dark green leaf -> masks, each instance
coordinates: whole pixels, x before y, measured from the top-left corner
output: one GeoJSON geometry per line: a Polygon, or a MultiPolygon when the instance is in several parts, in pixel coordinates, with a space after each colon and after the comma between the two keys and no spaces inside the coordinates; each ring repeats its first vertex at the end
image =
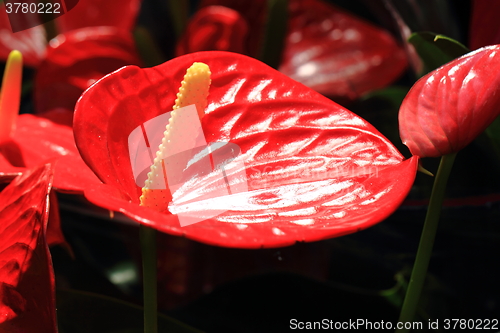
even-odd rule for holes
{"type": "Polygon", "coordinates": [[[408,38],[408,42],[414,46],[423,63],[423,67],[420,75],[422,76],[452,60],[470,52],[466,47],[457,41],[443,35],[439,35],[431,32],[418,32],[413,34],[408,38]]]}
{"type": "Polygon", "coordinates": [[[386,102],[386,108],[390,109],[389,108],[397,114],[400,106],[404,98],[408,92],[408,88],[400,86],[393,86],[378,90],[377,90],[365,95],[361,100],[365,102],[370,102],[373,100],[378,100],[386,102]]]}
{"type": "Polygon", "coordinates": [[[187,23],[189,10],[189,1],[169,0],[167,2],[169,7],[170,13],[171,23],[172,21],[175,32],[177,39],[181,36],[184,31],[185,27],[187,23]]]}
{"type": "MultiPolygon", "coordinates": [[[[57,294],[57,302],[59,333],[139,333],[143,332],[143,315],[142,308],[133,304],[116,299],[91,293],[71,290],[60,290],[57,294]]],[[[174,319],[163,315],[159,315],[158,328],[158,332],[179,333],[200,333],[202,332],[182,323],[174,319]]]]}

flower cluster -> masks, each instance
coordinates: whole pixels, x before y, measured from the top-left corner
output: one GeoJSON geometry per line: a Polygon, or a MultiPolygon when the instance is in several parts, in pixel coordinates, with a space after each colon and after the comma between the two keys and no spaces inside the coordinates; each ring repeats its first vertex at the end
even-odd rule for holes
{"type": "MultiPolygon", "coordinates": [[[[446,58],[458,48],[451,40],[433,61],[448,60],[413,84],[399,107],[399,132],[412,157],[406,158],[376,127],[338,103],[355,106],[360,100],[395,82],[405,72],[408,63],[425,62],[436,46],[423,38],[416,44],[401,43],[388,31],[320,0],[286,0],[281,21],[284,31],[273,49],[269,40],[276,36],[269,28],[276,11],[264,1],[203,0],[167,51],[151,42],[159,37],[136,28],[139,10],[151,4],[146,0],[110,1],[82,0],[68,13],[47,24],[10,34],[7,15],[0,9],[0,56],[7,60],[0,97],[0,181],[5,185],[0,192],[0,332],[57,332],[54,290],[55,281],[48,245],[64,245],[72,252],[62,233],[56,192],[74,195],[123,218],[172,236],[180,236],[210,245],[247,249],[272,248],[333,238],[364,230],[386,219],[399,208],[412,189],[421,158],[456,154],[481,134],[500,115],[500,45],[483,46],[498,39],[499,28],[486,37],[478,15],[488,15],[480,0],[474,3],[473,30],[485,38],[473,37],[470,44],[477,49],[453,60],[446,58]],[[188,69],[194,64],[204,68],[203,81],[188,69]],[[273,67],[263,62],[269,52],[280,61],[273,67]],[[171,59],[150,67],[151,59],[165,59],[172,54],[171,59]],[[184,110],[194,105],[194,117],[184,110]],[[21,98],[32,87],[33,96],[21,98]],[[164,182],[161,188],[154,187],[158,179],[164,182]],[[22,76],[23,62],[29,73],[22,76]]],[[[409,29],[391,6],[392,14],[403,32],[409,29]]],[[[172,18],[178,14],[172,5],[172,18]]]]}

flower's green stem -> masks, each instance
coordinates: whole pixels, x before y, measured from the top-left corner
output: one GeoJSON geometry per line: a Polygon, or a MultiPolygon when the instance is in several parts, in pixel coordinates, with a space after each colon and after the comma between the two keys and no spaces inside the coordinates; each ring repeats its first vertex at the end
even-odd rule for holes
{"type": "Polygon", "coordinates": [[[264,32],[260,60],[272,67],[276,69],[278,68],[281,61],[287,31],[288,13],[288,0],[268,0],[267,3],[268,10],[267,19],[264,32]]]}
{"type": "MultiPolygon", "coordinates": [[[[403,323],[412,322],[414,319],[417,307],[427,272],[440,215],[445,193],[446,185],[452,168],[456,153],[442,156],[434,183],[427,213],[413,269],[408,288],[400,315],[399,321],[403,323]]],[[[397,333],[409,332],[411,329],[397,329],[397,333]]]]}
{"type": "Polygon", "coordinates": [[[189,7],[189,1],[181,0],[169,0],[168,3],[170,11],[170,16],[172,23],[173,21],[173,26],[177,40],[182,34],[187,24],[188,19],[189,7]]]}
{"type": "Polygon", "coordinates": [[[156,230],[140,224],[140,238],[142,254],[143,268],[143,283],[144,305],[144,333],[157,333],[157,321],[157,265],[156,242],[156,230]]]}
{"type": "Polygon", "coordinates": [[[133,32],[134,39],[139,53],[141,58],[146,66],[147,67],[153,67],[158,65],[168,60],[163,54],[156,43],[153,37],[148,30],[144,27],[140,26],[136,26],[133,32]]]}

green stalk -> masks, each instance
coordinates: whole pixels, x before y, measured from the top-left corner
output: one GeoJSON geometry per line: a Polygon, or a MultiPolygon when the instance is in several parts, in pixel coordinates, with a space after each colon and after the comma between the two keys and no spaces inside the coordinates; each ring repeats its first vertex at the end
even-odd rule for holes
{"type": "Polygon", "coordinates": [[[157,265],[156,242],[156,230],[140,224],[140,238],[142,254],[143,268],[143,284],[144,306],[144,333],[157,333],[158,329],[157,308],[157,265]]]}
{"type": "Polygon", "coordinates": [[[168,0],[171,21],[173,22],[173,26],[177,40],[181,36],[184,31],[186,25],[187,25],[189,9],[189,1],[183,0],[168,0]]]}
{"type": "Polygon", "coordinates": [[[168,60],[166,58],[162,53],[155,41],[153,37],[150,33],[146,28],[141,26],[138,26],[134,29],[133,34],[137,49],[139,53],[141,58],[146,66],[147,67],[154,67],[168,60]]]}
{"type": "Polygon", "coordinates": [[[263,39],[263,43],[259,60],[276,69],[278,68],[281,61],[287,29],[288,15],[288,0],[267,0],[267,17],[263,39]]]}
{"type": "MultiPolygon", "coordinates": [[[[46,40],[49,41],[54,38],[58,35],[58,29],[55,23],[54,13],[41,12],[43,13],[40,13],[43,23],[46,35],[46,40]]],[[[44,1],[40,0],[37,2],[41,3],[45,3],[48,1],[44,1]]]]}
{"type": "MultiPolygon", "coordinates": [[[[428,209],[414,265],[405,299],[401,311],[399,321],[404,323],[409,322],[413,322],[428,268],[438,224],[445,193],[446,185],[455,159],[456,153],[442,156],[441,161],[436,176],[431,195],[428,209]]],[[[409,332],[411,329],[397,329],[397,333],[409,332]]]]}

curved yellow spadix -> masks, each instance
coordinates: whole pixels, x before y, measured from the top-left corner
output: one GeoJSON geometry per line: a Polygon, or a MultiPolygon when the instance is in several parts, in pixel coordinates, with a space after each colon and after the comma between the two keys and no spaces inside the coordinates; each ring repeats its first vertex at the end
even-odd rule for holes
{"type": "Polygon", "coordinates": [[[180,144],[181,140],[184,140],[185,136],[196,135],[196,133],[184,133],[182,128],[176,125],[179,113],[183,111],[178,109],[191,105],[196,105],[197,112],[200,119],[203,117],[205,109],[207,105],[207,99],[211,81],[210,77],[211,73],[207,64],[196,62],[187,71],[181,84],[169,122],[164,133],[164,136],[158,150],[144,187],[142,189],[142,194],[140,198],[140,204],[154,209],[158,211],[166,211],[172,198],[168,185],[167,177],[164,162],[164,156],[168,156],[168,150],[180,144]]]}

